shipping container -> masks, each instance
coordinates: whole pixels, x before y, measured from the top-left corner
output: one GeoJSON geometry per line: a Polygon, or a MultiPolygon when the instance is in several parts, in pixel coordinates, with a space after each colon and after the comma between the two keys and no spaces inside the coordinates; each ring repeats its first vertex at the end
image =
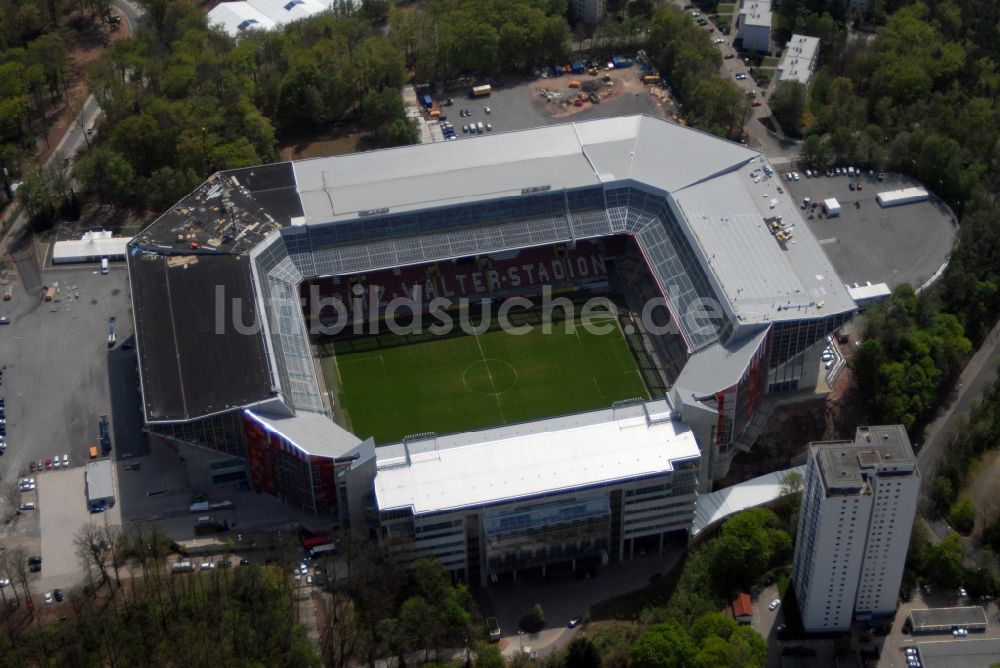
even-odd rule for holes
{"type": "Polygon", "coordinates": [[[472,97],[483,97],[491,95],[492,89],[488,83],[484,85],[476,86],[472,88],[472,97]]]}

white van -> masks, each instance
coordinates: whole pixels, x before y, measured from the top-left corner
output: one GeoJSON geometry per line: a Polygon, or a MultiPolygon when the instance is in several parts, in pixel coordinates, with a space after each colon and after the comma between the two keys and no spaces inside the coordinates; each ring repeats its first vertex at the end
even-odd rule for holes
{"type": "Polygon", "coordinates": [[[100,266],[101,274],[108,274],[109,270],[109,263],[108,258],[104,257],[105,258],[101,258],[101,262],[100,266]]]}

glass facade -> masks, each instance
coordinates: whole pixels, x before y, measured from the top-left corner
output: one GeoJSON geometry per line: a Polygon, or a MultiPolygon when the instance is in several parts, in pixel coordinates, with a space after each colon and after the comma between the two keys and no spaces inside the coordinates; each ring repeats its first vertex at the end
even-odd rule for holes
{"type": "Polygon", "coordinates": [[[246,434],[250,480],[255,487],[303,508],[317,512],[336,512],[338,505],[337,485],[334,461],[330,458],[308,455],[277,433],[268,430],[252,419],[245,418],[244,423],[246,434]]]}
{"type": "Polygon", "coordinates": [[[806,373],[804,351],[830,333],[834,331],[851,319],[853,311],[831,315],[827,317],[804,320],[775,322],[770,338],[770,367],[769,392],[788,391],[798,389],[799,381],[806,373]]]}
{"type": "Polygon", "coordinates": [[[611,530],[611,509],[607,494],[597,494],[546,504],[487,513],[483,517],[488,567],[497,571],[545,563],[552,560],[586,556],[608,550],[611,530]]]}

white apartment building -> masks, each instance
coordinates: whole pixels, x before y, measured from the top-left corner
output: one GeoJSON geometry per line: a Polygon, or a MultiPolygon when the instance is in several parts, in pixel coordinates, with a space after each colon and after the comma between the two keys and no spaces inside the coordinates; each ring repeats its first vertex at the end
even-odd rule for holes
{"type": "Polygon", "coordinates": [[[904,568],[920,483],[915,457],[904,428],[899,425],[858,428],[854,441],[821,442],[810,445],[793,567],[793,577],[805,631],[828,632],[847,630],[852,620],[894,615],[904,568]]]}
{"type": "Polygon", "coordinates": [[[736,29],[737,37],[742,39],[743,49],[751,51],[769,52],[770,48],[770,36],[772,20],[772,10],[770,0],[741,0],[736,29]]]}
{"type": "Polygon", "coordinates": [[[793,34],[786,47],[776,71],[776,77],[778,81],[798,81],[804,85],[808,83],[816,68],[820,41],[818,37],[793,34]]]}

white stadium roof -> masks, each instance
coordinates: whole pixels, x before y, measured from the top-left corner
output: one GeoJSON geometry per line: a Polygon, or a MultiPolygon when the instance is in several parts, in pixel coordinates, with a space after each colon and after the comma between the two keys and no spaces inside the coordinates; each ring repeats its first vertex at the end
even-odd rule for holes
{"type": "MultiPolygon", "coordinates": [[[[771,323],[844,318],[857,307],[797,207],[762,154],[734,142],[647,116],[627,116],[498,133],[468,139],[244,168],[216,174],[134,239],[137,253],[186,253],[195,241],[209,251],[249,256],[253,274],[244,284],[233,279],[234,290],[256,285],[265,342],[246,353],[255,365],[266,354],[274,382],[256,392],[262,399],[280,395],[298,410],[326,411],[298,302],[296,285],[313,276],[348,276],[386,269],[614,235],[630,235],[648,266],[657,291],[664,296],[688,353],[707,353],[681,380],[689,392],[708,394],[737,382],[771,323]],[[220,208],[220,192],[225,191],[233,205],[220,208]]],[[[244,389],[223,388],[231,405],[247,406],[244,389]]]]}
{"type": "Polygon", "coordinates": [[[341,427],[324,415],[307,411],[299,411],[293,416],[276,416],[245,410],[244,413],[265,429],[283,437],[305,454],[328,457],[334,459],[346,456],[361,443],[361,439],[341,427]]]}
{"type": "Polygon", "coordinates": [[[378,448],[375,492],[380,510],[411,508],[415,515],[448,511],[519,498],[569,490],[674,470],[677,463],[701,456],[694,435],[685,424],[671,419],[674,414],[667,400],[658,401],[445,436],[378,448]]]}
{"type": "Polygon", "coordinates": [[[853,308],[852,302],[830,262],[776,176],[767,177],[762,171],[764,157],[757,151],[693,130],[645,116],[628,116],[488,135],[469,141],[448,142],[297,161],[292,166],[307,225],[354,220],[368,212],[388,211],[395,213],[516,196],[535,184],[554,191],[631,180],[673,195],[705,263],[709,264],[734,313],[747,323],[815,316],[853,308]],[[792,240],[781,246],[764,221],[779,216],[791,228],[792,240]]]}

